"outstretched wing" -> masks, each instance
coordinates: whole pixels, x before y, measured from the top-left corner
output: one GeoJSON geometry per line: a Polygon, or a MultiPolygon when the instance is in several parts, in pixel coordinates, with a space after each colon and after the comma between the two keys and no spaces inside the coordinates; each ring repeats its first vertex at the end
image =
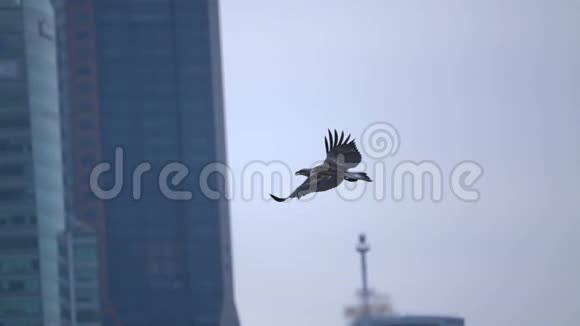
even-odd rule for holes
{"type": "Polygon", "coordinates": [[[349,142],[350,135],[344,140],[344,132],[339,136],[336,130],[334,130],[334,136],[328,129],[328,138],[325,137],[325,144],[327,156],[324,162],[335,168],[341,167],[343,169],[348,169],[356,167],[360,163],[362,159],[361,155],[356,146],[354,139],[349,142]]]}

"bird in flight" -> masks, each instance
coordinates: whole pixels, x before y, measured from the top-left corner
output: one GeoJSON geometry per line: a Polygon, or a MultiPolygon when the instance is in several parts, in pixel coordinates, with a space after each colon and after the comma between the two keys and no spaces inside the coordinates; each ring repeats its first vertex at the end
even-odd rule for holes
{"type": "Polygon", "coordinates": [[[360,180],[368,182],[372,182],[365,172],[352,172],[347,170],[355,167],[360,163],[362,159],[361,155],[356,146],[354,139],[349,142],[350,135],[344,139],[344,132],[341,132],[340,137],[335,129],[333,134],[328,129],[328,138],[325,137],[326,158],[323,163],[313,168],[306,168],[298,171],[294,174],[305,176],[308,178],[286,198],[281,198],[271,194],[270,196],[277,202],[283,202],[292,198],[300,198],[310,193],[327,191],[336,187],[341,184],[343,180],[354,182],[360,180]]]}

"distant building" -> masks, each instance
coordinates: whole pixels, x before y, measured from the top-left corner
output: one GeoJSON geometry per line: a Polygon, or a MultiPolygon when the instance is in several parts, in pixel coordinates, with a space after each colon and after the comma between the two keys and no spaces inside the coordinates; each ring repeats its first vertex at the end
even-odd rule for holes
{"type": "Polygon", "coordinates": [[[464,326],[464,320],[460,318],[444,317],[416,316],[384,316],[380,317],[370,317],[358,320],[353,323],[352,326],[464,326]]]}
{"type": "MultiPolygon", "coordinates": [[[[53,0],[58,16],[62,110],[64,114],[67,170],[67,210],[95,230],[99,248],[98,261],[104,324],[130,326],[180,325],[237,326],[239,322],[234,302],[228,201],[209,199],[200,191],[198,176],[207,163],[226,162],[218,7],[218,0],[53,0]],[[91,170],[100,162],[115,162],[117,148],[123,148],[124,184],[121,192],[111,200],[101,200],[94,195],[89,184],[91,170]],[[169,162],[181,162],[189,168],[189,174],[177,190],[193,191],[191,200],[171,200],[159,191],[160,170],[169,162]],[[143,192],[140,200],[134,198],[132,168],[144,162],[151,163],[152,170],[143,175],[143,192]]],[[[99,178],[104,189],[111,189],[117,181],[112,171],[99,178]]],[[[209,187],[224,193],[225,183],[215,174],[211,174],[209,187]]]]}
{"type": "Polygon", "coordinates": [[[64,204],[58,82],[53,8],[48,0],[0,0],[0,325],[53,326],[62,326],[60,313],[58,234],[63,230],[65,215],[64,204]]]}
{"type": "Polygon", "coordinates": [[[464,326],[464,319],[455,317],[435,316],[425,316],[401,315],[396,313],[388,297],[377,293],[371,290],[368,285],[368,275],[367,256],[370,251],[370,247],[364,234],[360,234],[356,250],[360,255],[362,286],[359,295],[359,303],[349,306],[345,310],[345,314],[351,321],[351,326],[464,326]]]}
{"type": "Polygon", "coordinates": [[[98,267],[98,248],[95,230],[77,220],[69,219],[66,230],[59,236],[62,308],[62,326],[102,326],[102,321],[98,267]]]}

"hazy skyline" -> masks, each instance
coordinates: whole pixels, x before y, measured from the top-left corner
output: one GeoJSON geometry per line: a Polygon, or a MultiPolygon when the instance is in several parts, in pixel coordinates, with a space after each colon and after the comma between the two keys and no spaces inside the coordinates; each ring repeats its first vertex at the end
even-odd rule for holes
{"type": "Polygon", "coordinates": [[[580,291],[580,220],[578,207],[580,112],[580,1],[458,1],[321,0],[309,1],[221,0],[221,11],[229,162],[238,174],[247,162],[282,160],[297,170],[324,157],[323,138],[327,128],[343,129],[359,138],[365,127],[377,121],[388,121],[400,131],[401,143],[398,155],[387,160],[388,165],[405,160],[434,160],[447,172],[460,160],[475,160],[486,170],[478,185],[482,200],[467,204],[447,195],[441,203],[376,201],[369,195],[355,202],[342,201],[334,192],[319,194],[314,201],[281,203],[235,200],[231,203],[237,305],[243,325],[347,325],[341,310],[354,300],[354,291],[359,285],[358,263],[354,248],[358,232],[367,232],[372,248],[370,255],[370,282],[373,288],[389,294],[400,313],[449,314],[463,316],[469,326],[570,325],[579,323],[580,291]]]}

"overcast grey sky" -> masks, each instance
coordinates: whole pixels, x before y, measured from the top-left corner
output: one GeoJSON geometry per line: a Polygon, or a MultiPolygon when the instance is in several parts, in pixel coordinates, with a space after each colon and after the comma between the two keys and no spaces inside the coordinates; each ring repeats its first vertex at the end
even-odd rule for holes
{"type": "Polygon", "coordinates": [[[262,201],[259,197],[244,202],[238,195],[232,204],[232,219],[237,303],[244,326],[345,325],[342,309],[354,300],[354,290],[359,284],[357,258],[353,250],[358,232],[367,232],[371,242],[371,286],[390,295],[398,312],[462,315],[470,326],[580,325],[580,147],[580,1],[528,0],[276,0],[221,0],[229,160],[238,176],[247,162],[281,160],[297,170],[324,158],[323,139],[327,128],[343,129],[359,138],[367,124],[385,120],[397,127],[401,138],[400,151],[386,162],[391,166],[403,160],[432,160],[441,165],[446,177],[453,166],[464,159],[478,161],[486,170],[478,185],[482,199],[477,203],[463,203],[452,196],[446,182],[443,202],[375,201],[370,192],[357,202],[342,201],[335,192],[320,193],[313,201],[283,204],[262,201]]]}

